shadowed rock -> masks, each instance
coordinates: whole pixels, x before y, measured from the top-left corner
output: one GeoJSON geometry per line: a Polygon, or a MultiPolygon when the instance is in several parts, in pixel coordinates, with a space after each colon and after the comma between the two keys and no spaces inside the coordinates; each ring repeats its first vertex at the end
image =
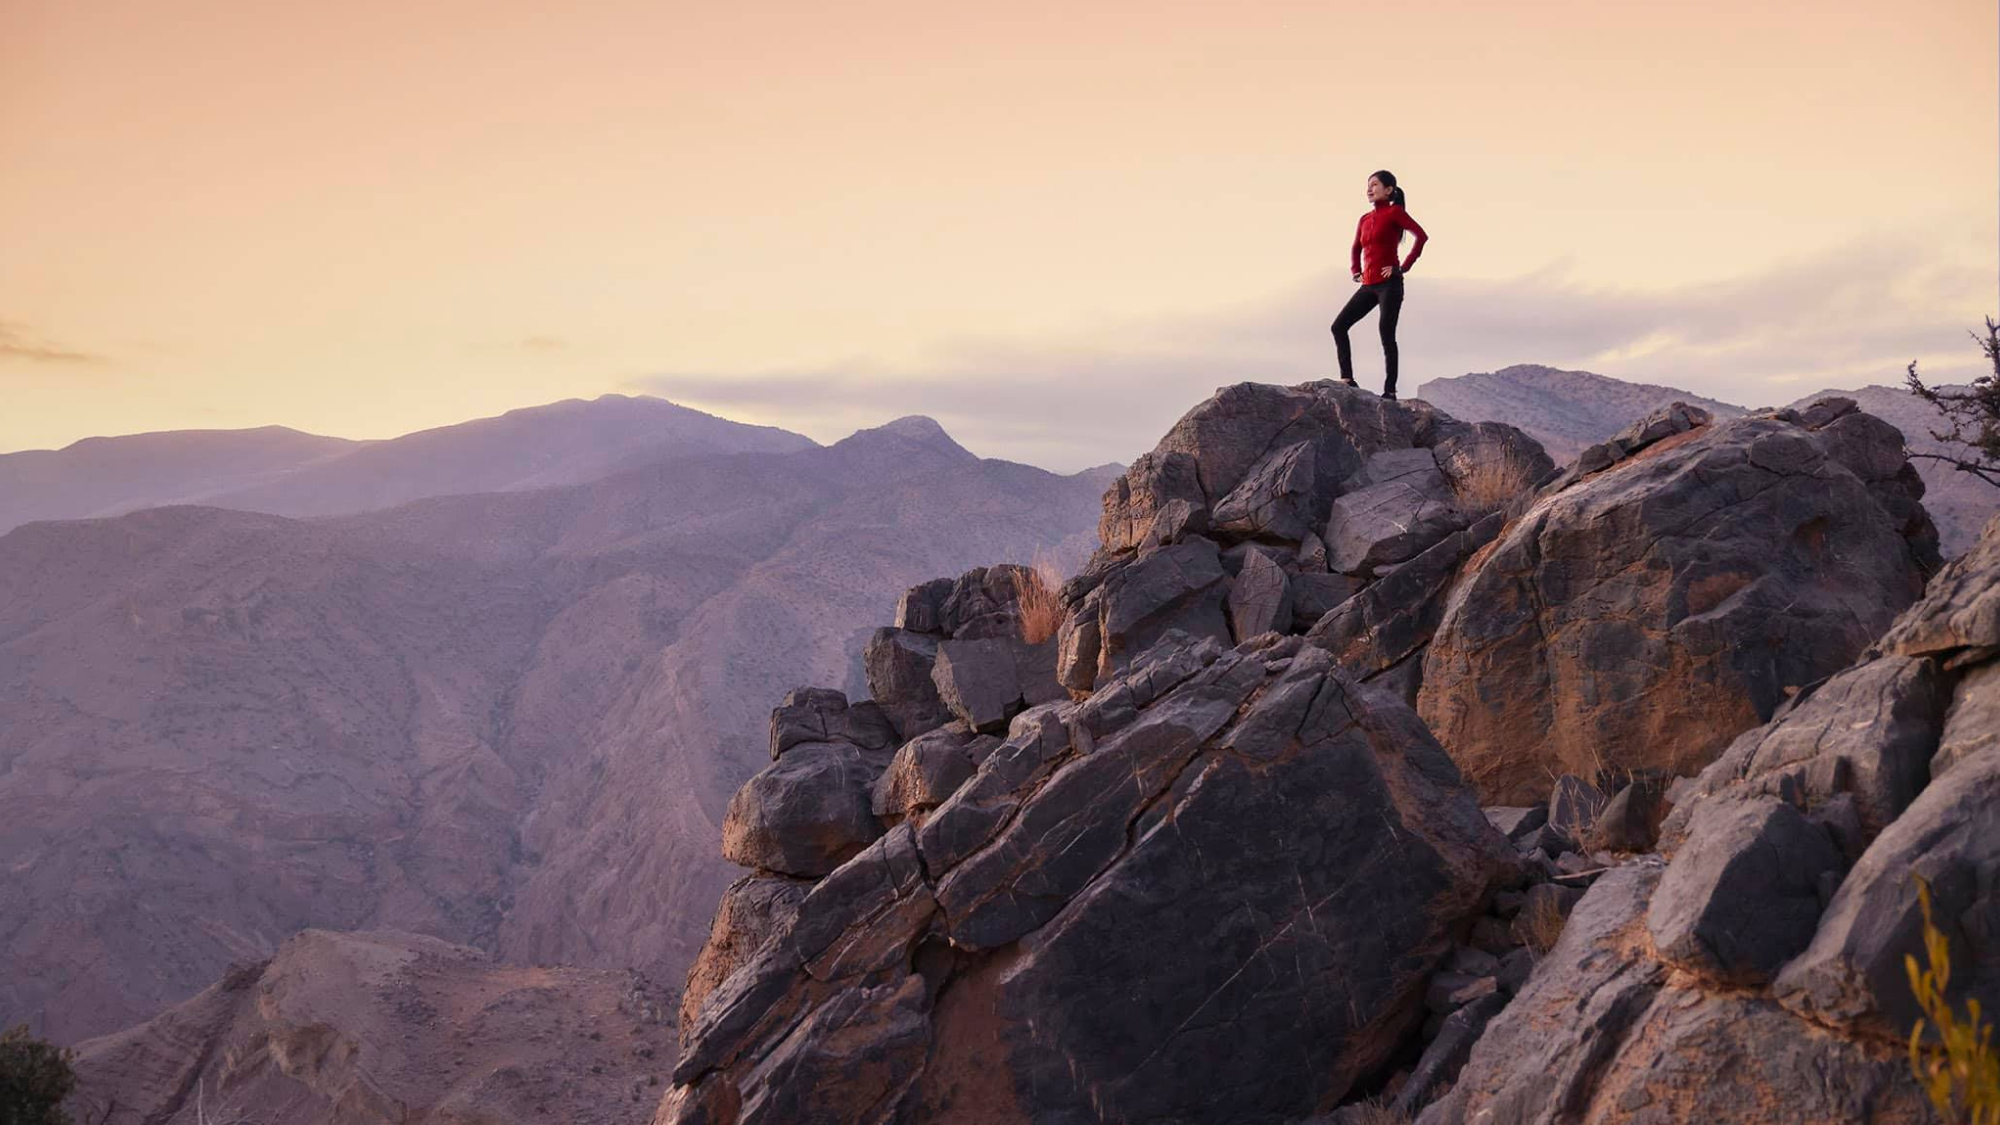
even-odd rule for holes
{"type": "Polygon", "coordinates": [[[1820,880],[1828,872],[1837,877],[1844,866],[1840,854],[1825,832],[1789,805],[1770,797],[1753,800],[1705,803],[1692,822],[1689,844],[1674,858],[1653,897],[1647,922],[1658,952],[1676,966],[1723,983],[1751,984],[1764,981],[1810,942],[1821,913],[1820,880]]]}
{"type": "Polygon", "coordinates": [[[1626,864],[1601,877],[1572,912],[1560,938],[1511,1004],[1489,1023],[1450,1091],[1416,1118],[1419,1125],[1604,1125],[1629,1122],[1703,1122],[1718,1125],[1764,1125],[1772,1121],[1832,1121],[1911,1125],[1930,1121],[1928,1102],[1911,1077],[1900,1044],[1847,1040],[1820,1031],[1764,998],[1739,990],[1712,994],[1679,982],[1648,951],[1644,920],[1661,873],[1657,861],[1626,864]]]}
{"type": "Polygon", "coordinates": [[[901,740],[909,740],[952,719],[938,693],[932,675],[939,637],[886,626],[876,630],[863,650],[863,665],[871,695],[889,719],[901,740]]]}

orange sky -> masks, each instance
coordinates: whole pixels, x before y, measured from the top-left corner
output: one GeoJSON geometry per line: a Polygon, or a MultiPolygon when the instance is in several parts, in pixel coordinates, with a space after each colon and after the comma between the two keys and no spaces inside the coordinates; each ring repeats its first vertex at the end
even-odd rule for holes
{"type": "MultiPolygon", "coordinates": [[[[88,434],[273,423],[346,436],[383,436],[566,397],[642,391],[829,439],[909,410],[934,414],[977,451],[1068,468],[1135,454],[1210,387],[1246,378],[1293,381],[1333,370],[1326,324],[1350,291],[1345,259],[1369,171],[1394,169],[1433,240],[1410,278],[1402,331],[1405,383],[1531,361],[1668,382],[1754,406],[1830,385],[1893,381],[1912,357],[1945,374],[1979,360],[1964,331],[2000,310],[2000,22],[1993,0],[1783,3],[1014,3],[1006,5],[346,0],[337,6],[150,0],[0,0],[0,450],[55,446],[88,434]],[[1000,418],[971,382],[1015,381],[1045,396],[1086,381],[1113,406],[1130,395],[1129,425],[1099,442],[1090,417],[1000,418]]],[[[1363,382],[1380,371],[1371,320],[1355,336],[1363,382]]]]}

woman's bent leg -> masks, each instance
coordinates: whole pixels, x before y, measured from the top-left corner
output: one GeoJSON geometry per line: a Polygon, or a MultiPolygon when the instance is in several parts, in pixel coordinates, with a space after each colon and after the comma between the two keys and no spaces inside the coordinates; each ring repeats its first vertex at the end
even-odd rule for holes
{"type": "Polygon", "coordinates": [[[1337,316],[1331,327],[1331,331],[1335,339],[1341,376],[1343,380],[1353,381],[1352,358],[1348,330],[1376,305],[1376,295],[1366,286],[1358,288],[1337,316]]]}
{"type": "Polygon", "coordinates": [[[1395,335],[1403,297],[1402,277],[1398,275],[1390,285],[1385,287],[1388,291],[1383,295],[1379,327],[1385,360],[1385,375],[1384,394],[1393,394],[1396,389],[1399,365],[1399,351],[1395,335]]]}

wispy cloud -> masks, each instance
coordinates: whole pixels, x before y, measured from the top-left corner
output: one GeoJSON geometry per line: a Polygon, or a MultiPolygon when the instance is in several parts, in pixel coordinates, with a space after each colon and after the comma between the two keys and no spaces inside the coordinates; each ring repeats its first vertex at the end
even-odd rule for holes
{"type": "Polygon", "coordinates": [[[107,357],[62,347],[49,342],[26,325],[16,322],[0,321],[0,361],[16,361],[41,364],[93,364],[107,362],[107,357]]]}
{"type": "MultiPolygon", "coordinates": [[[[1787,402],[1824,387],[1896,384],[1912,358],[1933,381],[1964,381],[1985,363],[1965,333],[2000,295],[1991,268],[1928,262],[1911,250],[1923,236],[1900,232],[1867,237],[1753,275],[1720,278],[1712,284],[1657,291],[1591,286],[1564,262],[1500,282],[1411,274],[1399,332],[1403,386],[1407,391],[1430,379],[1534,363],[1671,386],[1751,407],[1787,402]]],[[[634,381],[632,387],[726,414],[734,413],[828,437],[901,414],[928,413],[975,451],[1065,470],[1131,457],[1149,448],[1180,414],[1221,385],[1240,381],[1299,382],[1336,373],[1329,323],[1353,288],[1343,271],[1333,271],[1265,301],[1209,318],[1108,327],[1099,338],[1038,344],[992,339],[955,340],[920,369],[886,369],[861,357],[817,367],[732,375],[662,371],[634,381]]],[[[1382,361],[1373,315],[1353,331],[1358,378],[1379,387],[1382,361]]]]}

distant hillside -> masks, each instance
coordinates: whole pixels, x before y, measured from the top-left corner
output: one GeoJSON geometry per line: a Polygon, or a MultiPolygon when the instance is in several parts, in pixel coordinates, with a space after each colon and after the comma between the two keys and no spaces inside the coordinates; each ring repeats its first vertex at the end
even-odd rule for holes
{"type": "Polygon", "coordinates": [[[558,1121],[573,1125],[645,1125],[675,1056],[670,989],[629,971],[498,964],[476,949],[405,933],[308,931],[286,940],[272,959],[236,966],[203,992],[140,1025],[80,1044],[75,1065],[80,1083],[68,1106],[77,1123],[189,1122],[354,1125],[358,1122],[447,1122],[513,1125],[558,1121]]]}
{"type": "MultiPolygon", "coordinates": [[[[1518,426],[1538,439],[1558,462],[1572,460],[1584,448],[1611,436],[1658,405],[1678,400],[1699,405],[1721,418],[1743,416],[1747,409],[1664,386],[1628,383],[1593,373],[1522,364],[1495,371],[1427,381],[1421,386],[1419,397],[1464,420],[1497,420],[1518,426]]],[[[2000,490],[1934,461],[1914,460],[1927,486],[1924,502],[1938,526],[1943,553],[1951,558],[1969,550],[1984,524],[2000,507],[2000,490]]],[[[1831,395],[1855,398],[1861,407],[1899,427],[1911,451],[1938,452],[1943,446],[1928,435],[1939,425],[1935,410],[1898,387],[1871,385],[1857,389],[1827,389],[1801,398],[1792,405],[1801,405],[1831,395]]]]}
{"type": "Polygon", "coordinates": [[[361,443],[274,426],[243,430],[189,430],[82,439],[60,450],[39,450],[0,454],[0,532],[31,521],[102,516],[244,488],[358,448],[361,443]]]}
{"type": "Polygon", "coordinates": [[[407,930],[474,945],[513,959],[639,969],[673,982],[701,942],[730,868],[713,848],[728,795],[767,760],[771,702],[798,683],[856,683],[859,647],[909,585],[1051,550],[1074,568],[1093,545],[1102,481],[976,458],[927,419],[906,419],[823,448],[668,459],[579,486],[429,499],[357,516],[307,520],[205,507],[161,507],[110,519],[33,523],[0,537],[0,856],[0,1017],[31,1020],[63,1042],[125,1026],[210,985],[232,962],[265,957],[299,928],[407,930]]]}
{"type": "Polygon", "coordinates": [[[1584,371],[1562,370],[1535,364],[1518,364],[1490,372],[1424,381],[1416,396],[1461,419],[1499,421],[1517,426],[1535,436],[1559,464],[1574,459],[1584,448],[1613,436],[1626,425],[1660,405],[1679,400],[1703,407],[1721,419],[1746,414],[1745,408],[1694,395],[1671,387],[1631,383],[1584,371]]]}
{"type": "Polygon", "coordinates": [[[194,503],[291,516],[336,515],[372,510],[430,496],[518,490],[589,481],[663,457],[740,452],[787,452],[812,447],[810,439],[784,430],[729,421],[656,398],[606,395],[593,400],[568,400],[380,441],[358,442],[305,434],[279,427],[237,431],[188,431],[86,439],[58,451],[33,451],[0,455],[0,532],[33,520],[91,518],[170,504],[194,503]]]}

